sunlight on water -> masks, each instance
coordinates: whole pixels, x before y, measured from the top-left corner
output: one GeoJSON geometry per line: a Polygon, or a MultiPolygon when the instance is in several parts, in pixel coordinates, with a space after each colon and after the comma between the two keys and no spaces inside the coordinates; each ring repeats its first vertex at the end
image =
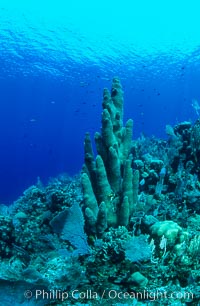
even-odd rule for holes
{"type": "Polygon", "coordinates": [[[171,61],[176,61],[185,57],[193,56],[195,60],[199,60],[198,51],[200,39],[198,10],[200,6],[198,1],[178,1],[169,1],[165,2],[155,1],[140,1],[126,0],[122,2],[118,1],[78,1],[34,1],[0,1],[0,8],[1,15],[0,34],[2,49],[4,58],[11,52],[13,58],[29,70],[42,70],[47,65],[47,70],[53,74],[66,72],[67,68],[64,63],[67,59],[80,63],[86,60],[103,67],[110,62],[120,61],[133,63],[149,57],[155,62],[159,61],[160,56],[167,54],[171,56],[171,61]],[[28,63],[24,63],[27,53],[30,57],[29,61],[34,65],[30,68],[28,63]]]}

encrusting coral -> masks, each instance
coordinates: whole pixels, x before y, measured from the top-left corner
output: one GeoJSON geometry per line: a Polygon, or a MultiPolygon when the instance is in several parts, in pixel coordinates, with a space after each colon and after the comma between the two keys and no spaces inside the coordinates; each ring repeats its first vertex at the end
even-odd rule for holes
{"type": "Polygon", "coordinates": [[[136,208],[139,182],[139,170],[132,171],[132,156],[130,152],[132,140],[132,134],[133,122],[130,118],[123,127],[123,94],[122,87],[118,78],[113,78],[111,93],[106,89],[104,89],[103,100],[102,124],[101,133],[96,133],[95,136],[96,149],[98,154],[96,158],[94,156],[90,136],[87,132],[84,143],[85,155],[85,163],[83,168],[82,179],[84,202],[84,211],[87,227],[92,233],[102,234],[107,228],[122,225],[127,226],[130,218],[136,208]]]}

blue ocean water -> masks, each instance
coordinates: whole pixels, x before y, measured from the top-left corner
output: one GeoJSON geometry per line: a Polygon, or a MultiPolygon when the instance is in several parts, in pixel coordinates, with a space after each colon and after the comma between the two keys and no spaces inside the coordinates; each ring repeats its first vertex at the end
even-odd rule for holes
{"type": "Polygon", "coordinates": [[[30,185],[36,183],[38,176],[45,183],[49,177],[65,172],[72,175],[80,171],[83,161],[83,142],[85,132],[89,131],[92,135],[100,129],[102,92],[104,87],[110,88],[112,78],[117,75],[121,80],[125,95],[125,119],[134,118],[134,138],[139,137],[141,133],[148,136],[165,137],[165,127],[167,123],[172,125],[185,120],[195,121],[199,116],[192,105],[192,99],[200,100],[200,66],[199,62],[200,52],[200,35],[198,31],[198,10],[195,6],[198,2],[177,1],[176,5],[168,0],[168,6],[157,1],[124,1],[123,5],[115,1],[96,3],[89,1],[68,3],[67,1],[47,2],[36,2],[12,1],[8,3],[1,1],[0,6],[1,21],[0,26],[0,129],[1,136],[0,149],[0,203],[11,203],[30,185]]]}

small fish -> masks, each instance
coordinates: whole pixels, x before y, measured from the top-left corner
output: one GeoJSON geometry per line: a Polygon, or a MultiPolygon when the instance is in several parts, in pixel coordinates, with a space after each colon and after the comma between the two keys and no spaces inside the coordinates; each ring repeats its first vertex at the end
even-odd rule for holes
{"type": "Polygon", "coordinates": [[[31,118],[29,121],[32,123],[33,123],[37,121],[35,118],[31,118]]]}
{"type": "Polygon", "coordinates": [[[89,85],[89,83],[85,82],[81,81],[83,82],[80,82],[80,86],[83,87],[85,87],[89,85]]]}

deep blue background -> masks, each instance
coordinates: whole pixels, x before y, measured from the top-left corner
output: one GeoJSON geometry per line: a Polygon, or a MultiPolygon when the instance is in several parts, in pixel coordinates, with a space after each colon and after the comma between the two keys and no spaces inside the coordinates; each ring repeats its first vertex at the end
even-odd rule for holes
{"type": "Polygon", "coordinates": [[[115,75],[120,77],[124,90],[125,106],[125,119],[134,118],[134,139],[142,133],[149,136],[165,137],[165,127],[167,123],[172,125],[184,120],[196,120],[198,116],[192,106],[192,99],[200,99],[200,68],[199,59],[200,49],[198,43],[191,51],[184,50],[183,55],[178,46],[156,52],[136,50],[134,45],[129,45],[129,49],[118,40],[110,39],[110,45],[104,48],[105,42],[100,38],[96,40],[103,49],[96,50],[94,41],[88,41],[77,32],[67,27],[63,33],[71,38],[63,42],[58,39],[58,33],[50,27],[41,28],[39,33],[23,15],[19,19],[25,23],[17,27],[8,11],[2,9],[1,14],[5,17],[0,29],[0,159],[0,203],[9,203],[16,199],[25,189],[36,182],[39,176],[44,183],[51,177],[67,171],[72,176],[80,171],[83,161],[83,143],[85,131],[89,131],[93,137],[95,131],[100,131],[102,93],[104,87],[111,88],[112,79],[115,75]]]}

